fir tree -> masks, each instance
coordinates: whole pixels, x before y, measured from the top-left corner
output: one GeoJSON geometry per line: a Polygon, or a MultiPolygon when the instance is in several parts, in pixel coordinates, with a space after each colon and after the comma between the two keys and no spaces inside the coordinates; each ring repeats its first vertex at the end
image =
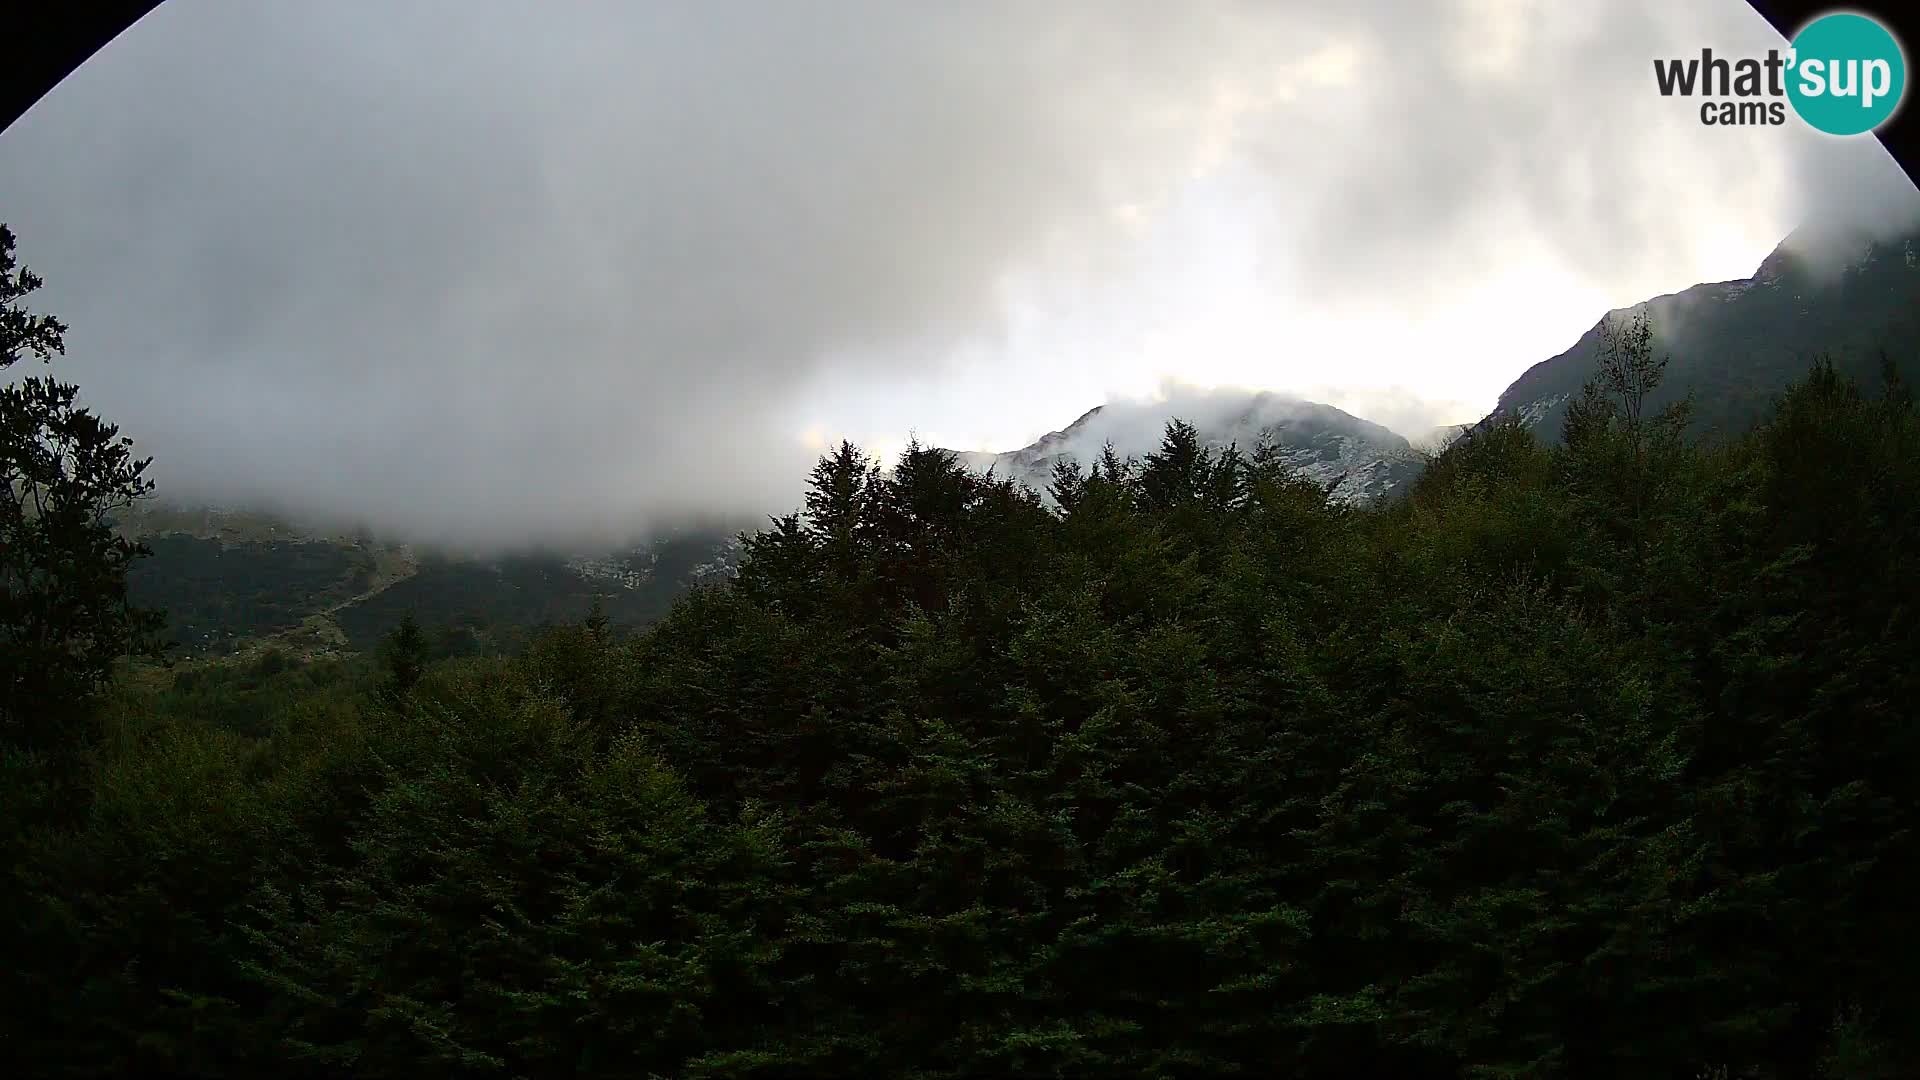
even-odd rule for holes
{"type": "Polygon", "coordinates": [[[408,610],[382,643],[381,656],[388,691],[395,696],[403,696],[417,685],[425,671],[430,658],[429,649],[426,636],[413,612],[408,610]]]}
{"type": "MultiPolygon", "coordinates": [[[[153,484],[143,476],[150,461],[133,457],[131,440],[77,402],[78,387],[34,373],[0,386],[0,739],[18,746],[52,751],[73,744],[78,706],[105,682],[116,659],[132,654],[159,655],[161,615],[134,607],[127,596],[127,573],[148,549],[116,532],[114,516],[150,494],[153,484]]],[[[34,359],[45,365],[64,352],[65,326],[52,316],[33,313],[24,302],[43,282],[15,259],[13,233],[0,224],[0,371],[34,359]]]]}

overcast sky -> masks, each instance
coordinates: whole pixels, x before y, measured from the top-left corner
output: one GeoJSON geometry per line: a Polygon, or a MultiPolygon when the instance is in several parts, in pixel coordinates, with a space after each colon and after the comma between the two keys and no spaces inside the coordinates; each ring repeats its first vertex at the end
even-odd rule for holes
{"type": "Polygon", "coordinates": [[[886,451],[908,435],[960,449],[1010,450],[1116,396],[1151,394],[1168,381],[1282,390],[1340,406],[1407,434],[1480,416],[1521,370],[1567,347],[1606,310],[1701,281],[1745,276],[1814,205],[1867,206],[1909,186],[1876,143],[1787,127],[1703,128],[1693,105],[1654,92],[1653,57],[1761,53],[1781,40],[1742,0],[1347,2],[1105,0],[579,3],[167,1],[0,135],[0,214],[47,285],[39,304],[71,323],[66,373],[155,460],[154,475],[172,496],[242,502],[267,496],[420,534],[507,541],[616,525],[668,509],[784,509],[819,443],[842,434],[886,451]]]}

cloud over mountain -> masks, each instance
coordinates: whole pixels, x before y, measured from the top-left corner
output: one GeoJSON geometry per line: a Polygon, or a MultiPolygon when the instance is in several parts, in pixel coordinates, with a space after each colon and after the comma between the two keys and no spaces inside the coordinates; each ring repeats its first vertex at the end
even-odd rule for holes
{"type": "MultiPolygon", "coordinates": [[[[1188,273],[1147,239],[1197,183],[1236,177],[1227,207],[1258,253],[1253,296],[1329,311],[1444,311],[1524,258],[1556,260],[1628,300],[1701,262],[1701,236],[1749,246],[1810,203],[1876,173],[1871,152],[1818,150],[1787,130],[1702,134],[1651,92],[1650,57],[1711,42],[1764,47],[1771,32],[1737,0],[1682,14],[1654,1],[1590,10],[1546,2],[1308,4],[1107,2],[1015,3],[272,5],[213,0],[162,5],[0,137],[0,211],[49,285],[44,304],[71,322],[69,373],[156,458],[156,475],[171,494],[224,501],[268,500],[418,535],[497,543],[620,531],[642,517],[786,506],[809,456],[794,402],[824,381],[875,385],[908,376],[932,388],[876,407],[873,425],[899,433],[981,410],[940,387],[963,350],[1003,338],[1018,305],[1065,293],[1159,295],[1188,273]]],[[[1299,348],[1262,381],[1305,390],[1402,352],[1360,329],[1345,358],[1299,348]]],[[[1098,370],[1068,367],[1010,410],[1034,424],[1084,404],[1098,370]]],[[[1393,423],[1438,423],[1416,385],[1393,423]]],[[[1100,307],[1066,318],[1097,341],[1100,307]]],[[[1019,352],[1003,362],[1045,368],[1054,353],[1019,352]]]]}

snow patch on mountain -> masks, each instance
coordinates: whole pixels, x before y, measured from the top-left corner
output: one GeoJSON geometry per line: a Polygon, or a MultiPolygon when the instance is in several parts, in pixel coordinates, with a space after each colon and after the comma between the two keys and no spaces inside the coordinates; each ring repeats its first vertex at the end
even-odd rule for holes
{"type": "Polygon", "coordinates": [[[732,579],[738,575],[742,544],[738,535],[728,539],[714,550],[714,559],[694,565],[689,574],[689,579],[698,585],[732,579]]]}
{"type": "Polygon", "coordinates": [[[1563,393],[1525,403],[1515,410],[1520,423],[1527,428],[1537,428],[1553,410],[1570,400],[1571,395],[1563,393]]]}
{"type": "Polygon", "coordinates": [[[579,556],[568,560],[565,564],[566,568],[584,580],[612,585],[629,590],[639,589],[653,580],[654,574],[653,565],[657,560],[657,554],[642,551],[618,556],[579,556]]]}

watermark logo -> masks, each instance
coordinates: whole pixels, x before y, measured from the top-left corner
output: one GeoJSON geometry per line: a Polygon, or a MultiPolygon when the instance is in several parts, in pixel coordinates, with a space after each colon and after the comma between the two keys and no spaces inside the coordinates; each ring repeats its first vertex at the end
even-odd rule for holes
{"type": "Polygon", "coordinates": [[[1819,17],[1801,29],[1785,52],[1770,49],[1764,57],[1726,58],[1704,48],[1698,58],[1654,60],[1656,86],[1663,96],[1701,97],[1700,122],[1710,126],[1780,125],[1786,122],[1788,105],[1808,125],[1827,134],[1847,136],[1870,132],[1890,118],[1899,107],[1905,88],[1905,63],[1903,49],[1890,31],[1869,16],[1840,11],[1819,17]]]}
{"type": "Polygon", "coordinates": [[[1792,42],[1798,76],[1788,82],[1788,96],[1798,114],[1814,128],[1833,135],[1853,135],[1871,131],[1892,116],[1905,92],[1905,67],[1903,51],[1891,33],[1876,20],[1853,13],[1835,13],[1818,18],[1802,29],[1792,42]]]}

